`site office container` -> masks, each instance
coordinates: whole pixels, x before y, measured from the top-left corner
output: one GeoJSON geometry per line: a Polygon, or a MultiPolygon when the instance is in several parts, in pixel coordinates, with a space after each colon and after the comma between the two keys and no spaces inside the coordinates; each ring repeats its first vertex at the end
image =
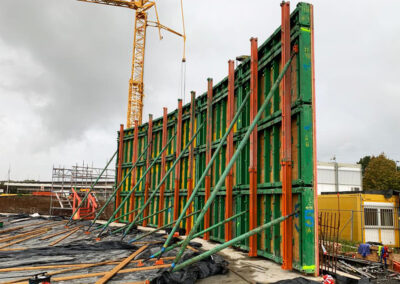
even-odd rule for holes
{"type": "Polygon", "coordinates": [[[321,214],[324,212],[336,212],[339,216],[340,222],[339,239],[343,240],[352,241],[356,243],[364,243],[368,241],[379,242],[389,246],[396,247],[400,247],[399,238],[399,214],[398,210],[399,204],[399,197],[395,195],[388,198],[383,194],[376,194],[354,193],[347,192],[345,193],[323,194],[318,196],[318,207],[321,214]]]}
{"type": "MultiPolygon", "coordinates": [[[[313,118],[312,79],[312,5],[300,2],[291,15],[291,46],[298,45],[298,51],[291,64],[292,126],[293,188],[293,210],[300,210],[294,218],[293,231],[293,268],[308,273],[313,273],[315,268],[314,171],[313,118]]],[[[258,224],[260,225],[281,216],[282,175],[281,170],[281,87],[274,94],[258,124],[258,224]]],[[[272,85],[278,76],[281,68],[281,33],[279,27],[258,49],[258,106],[262,104],[272,85]]],[[[190,169],[194,178],[193,186],[197,183],[205,168],[206,132],[207,128],[205,124],[195,140],[194,161],[193,170],[188,168],[188,154],[186,153],[181,161],[180,178],[180,200],[178,205],[181,211],[187,199],[187,179],[190,169]]],[[[233,214],[249,209],[249,144],[242,152],[233,169],[234,184],[233,201],[233,214]]],[[[226,130],[227,91],[228,77],[213,86],[212,115],[212,144],[214,150],[226,130]]],[[[282,262],[282,225],[278,224],[258,235],[258,254],[278,262],[282,262]]],[[[250,90],[250,59],[246,59],[235,68],[235,111],[242,102],[245,96],[250,90]]],[[[132,165],[134,128],[124,129],[123,150],[122,177],[124,177],[132,165]]],[[[162,131],[163,117],[153,120],[151,156],[153,160],[162,149],[162,131]]],[[[250,105],[248,102],[234,128],[234,148],[240,142],[250,123],[249,112],[250,105]]],[[[210,225],[225,219],[225,188],[222,188],[212,207],[210,217],[210,225]]],[[[195,124],[195,132],[202,123],[206,123],[206,107],[207,97],[205,93],[196,97],[195,124]]],[[[213,188],[216,184],[226,164],[226,147],[224,147],[213,165],[211,173],[213,188]]],[[[189,142],[190,102],[183,107],[182,148],[189,142]]],[[[174,206],[173,202],[175,171],[166,179],[164,208],[174,206]]],[[[249,227],[249,217],[246,213],[234,221],[233,237],[243,234],[249,227]]],[[[148,122],[139,126],[138,145],[138,157],[151,139],[147,136],[148,122]]],[[[151,181],[150,191],[155,189],[161,179],[161,158],[150,171],[151,181]]],[[[177,122],[177,109],[167,114],[168,122],[167,126],[168,140],[175,134],[177,122]]],[[[167,149],[166,164],[166,172],[175,160],[176,143],[174,139],[167,149]]],[[[134,206],[138,209],[143,203],[144,181],[134,194],[134,206]]],[[[224,243],[224,225],[210,233],[210,239],[224,243]]],[[[204,205],[204,181],[201,190],[194,202],[194,210],[202,209],[204,205]]],[[[136,182],[140,178],[146,167],[146,154],[137,165],[136,182]]],[[[131,187],[132,183],[130,175],[121,189],[122,200],[131,187]]],[[[149,214],[159,211],[159,195],[150,204],[149,214]]],[[[163,224],[171,222],[173,217],[173,209],[163,213],[163,224]]],[[[158,214],[148,221],[148,226],[157,226],[160,220],[158,214]]],[[[248,250],[248,241],[236,244],[239,248],[248,250]]],[[[128,212],[129,204],[125,204],[122,214],[128,212]]],[[[128,222],[128,216],[121,221],[128,222]]],[[[185,227],[185,220],[180,226],[185,227]]]]}

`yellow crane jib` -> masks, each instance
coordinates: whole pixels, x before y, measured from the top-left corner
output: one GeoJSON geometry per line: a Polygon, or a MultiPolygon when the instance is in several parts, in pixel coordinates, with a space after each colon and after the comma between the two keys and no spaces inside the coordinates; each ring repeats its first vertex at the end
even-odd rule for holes
{"type": "Polygon", "coordinates": [[[142,115],[143,107],[144,89],[143,78],[146,36],[146,29],[148,26],[158,28],[160,40],[162,39],[161,30],[165,30],[183,38],[184,44],[182,61],[185,62],[185,47],[186,37],[184,25],[182,1],[181,0],[181,5],[183,28],[183,34],[180,33],[161,24],[159,21],[158,13],[155,1],[146,1],[148,0],[136,1],[110,0],[79,0],[77,1],[100,4],[119,7],[123,7],[135,10],[135,22],[132,63],[131,76],[129,82],[128,104],[127,113],[127,128],[133,127],[136,120],[142,125],[142,115]],[[147,16],[148,16],[147,11],[154,6],[155,9],[156,21],[148,21],[147,16]]]}

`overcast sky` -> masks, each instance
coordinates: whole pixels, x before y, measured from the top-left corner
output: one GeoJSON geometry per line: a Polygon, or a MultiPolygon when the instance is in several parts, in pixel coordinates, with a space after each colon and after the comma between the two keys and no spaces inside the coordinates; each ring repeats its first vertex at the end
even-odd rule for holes
{"type": "MultiPolygon", "coordinates": [[[[116,149],[116,133],[120,123],[125,123],[133,34],[134,12],[128,9],[92,4],[69,0],[0,0],[0,180],[5,179],[10,165],[12,179],[50,179],[53,164],[69,167],[84,160],[101,168],[116,149]]],[[[400,160],[400,110],[400,1],[314,1],[318,161],[328,161],[335,154],[339,162],[357,162],[363,155],[385,152],[391,159],[400,160]]],[[[215,83],[227,75],[227,60],[243,54],[249,54],[250,37],[258,37],[260,44],[280,25],[280,1],[251,0],[245,2],[237,0],[213,0],[191,1],[185,0],[184,5],[187,36],[187,70],[186,91],[195,90],[199,95],[206,90],[206,77],[213,77],[215,83]]],[[[180,78],[182,43],[180,38],[164,32],[164,39],[160,41],[156,30],[149,28],[146,51],[144,117],[151,113],[158,117],[164,105],[170,110],[174,109],[180,96],[180,78]]],[[[181,25],[179,0],[157,0],[160,19],[163,24],[180,31],[181,25]]],[[[298,2],[291,1],[291,11],[298,2]]]]}

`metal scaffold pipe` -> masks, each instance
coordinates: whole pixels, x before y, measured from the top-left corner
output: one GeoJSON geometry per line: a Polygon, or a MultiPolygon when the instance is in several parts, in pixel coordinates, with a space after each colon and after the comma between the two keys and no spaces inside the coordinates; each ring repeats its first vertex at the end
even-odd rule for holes
{"type": "Polygon", "coordinates": [[[222,174],[221,175],[209,198],[203,208],[202,211],[196,220],[191,231],[183,243],[181,248],[172,264],[172,268],[179,261],[185,250],[191,238],[192,238],[203,219],[207,211],[216,197],[220,188],[221,188],[225,181],[225,177],[227,176],[230,171],[236,160],[239,156],[242,150],[245,146],[253,130],[257,124],[268,104],[274,92],[279,86],[279,84],[284,76],[286,72],[289,68],[293,58],[293,54],[285,65],[278,77],[274,83],[260,108],[246,132],[244,136],[241,140],[232,158],[222,174]]]}
{"type": "Polygon", "coordinates": [[[156,188],[152,193],[149,198],[146,202],[141,208],[141,209],[135,218],[127,228],[122,238],[123,239],[129,231],[133,225],[137,222],[138,216],[140,216],[148,205],[149,205],[151,201],[154,197],[171,172],[172,172],[179,161],[189,147],[191,145],[203,126],[206,124],[202,123],[199,127],[196,132],[186,145],[177,158],[174,162],[170,169],[167,172],[156,188]]]}
{"type": "Polygon", "coordinates": [[[105,209],[115,196],[122,185],[129,176],[129,175],[136,166],[137,164],[145,153],[146,153],[151,143],[149,143],[141,154],[136,161],[131,167],[123,179],[116,188],[99,211],[96,215],[94,219],[91,223],[86,231],[89,231],[92,226],[93,226],[105,209]]]}
{"type": "Polygon", "coordinates": [[[225,248],[226,248],[235,244],[236,243],[246,239],[251,236],[261,232],[270,227],[281,222],[290,217],[294,215],[296,213],[293,213],[286,216],[283,216],[273,220],[241,235],[212,249],[205,252],[201,254],[189,259],[186,261],[175,266],[174,267],[174,262],[172,268],[173,266],[172,272],[178,271],[179,270],[191,264],[201,260],[218,252],[225,248]]]}
{"type": "Polygon", "coordinates": [[[197,182],[197,184],[194,189],[192,193],[181,212],[180,216],[178,217],[177,222],[172,230],[163,246],[162,251],[163,252],[169,244],[172,239],[173,235],[179,227],[180,223],[184,217],[188,208],[193,201],[196,196],[199,189],[208,172],[211,168],[214,161],[218,155],[224,144],[230,132],[233,128],[235,124],[246,104],[250,94],[248,93],[243,100],[229,126],[224,135],[221,139],[212,157],[204,170],[202,175],[197,182]]]}
{"type": "Polygon", "coordinates": [[[98,236],[100,236],[102,233],[108,226],[112,221],[112,220],[125,204],[129,199],[130,197],[135,191],[139,186],[146,176],[147,174],[155,164],[162,154],[168,147],[169,145],[176,135],[176,133],[174,133],[174,134],[169,140],[165,146],[160,152],[156,158],[153,161],[143,174],[139,180],[135,185],[128,193],[123,200],[116,210],[113,213],[105,225],[105,226],[100,232],[98,236]]]}
{"type": "Polygon", "coordinates": [[[75,210],[72,214],[69,220],[66,225],[69,225],[75,215],[82,206],[87,199],[94,188],[94,187],[98,182],[110,164],[111,162],[115,157],[118,152],[118,150],[116,150],[103,169],[97,178],[91,185],[89,189],[79,204],[75,210]]]}

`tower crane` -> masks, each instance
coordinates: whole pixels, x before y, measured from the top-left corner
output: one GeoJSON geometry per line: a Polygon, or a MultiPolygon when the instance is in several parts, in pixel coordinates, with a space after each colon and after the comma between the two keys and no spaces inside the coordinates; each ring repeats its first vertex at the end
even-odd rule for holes
{"type": "Polygon", "coordinates": [[[161,24],[159,20],[157,9],[155,1],[145,0],[78,0],[78,1],[91,3],[102,4],[112,6],[123,7],[135,10],[135,23],[133,49],[133,53],[131,75],[129,82],[128,107],[127,114],[127,128],[133,127],[136,119],[140,125],[142,122],[143,101],[144,93],[143,75],[144,69],[144,62],[146,39],[146,27],[154,27],[158,28],[159,36],[162,40],[161,29],[165,30],[183,38],[183,53],[182,64],[185,64],[185,44],[186,38],[184,22],[182,0],[181,1],[181,9],[183,28],[183,33],[180,33],[161,24]],[[156,21],[152,21],[148,20],[148,12],[153,6],[155,10],[156,21]]]}

